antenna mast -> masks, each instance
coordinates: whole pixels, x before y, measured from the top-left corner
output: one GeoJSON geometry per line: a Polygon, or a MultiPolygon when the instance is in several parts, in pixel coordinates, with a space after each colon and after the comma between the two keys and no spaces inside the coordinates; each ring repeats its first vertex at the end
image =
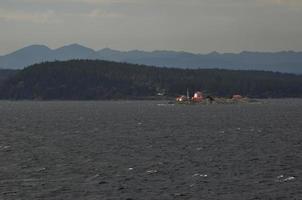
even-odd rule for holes
{"type": "Polygon", "coordinates": [[[187,100],[190,101],[189,89],[187,87],[187,100]]]}

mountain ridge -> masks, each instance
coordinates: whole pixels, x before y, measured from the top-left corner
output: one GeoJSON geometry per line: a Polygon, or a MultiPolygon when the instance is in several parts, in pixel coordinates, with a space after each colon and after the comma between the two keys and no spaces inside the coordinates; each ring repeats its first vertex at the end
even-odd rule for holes
{"type": "Polygon", "coordinates": [[[56,49],[52,49],[44,45],[31,45],[20,49],[9,54],[0,56],[0,69],[21,69],[30,65],[48,61],[53,61],[57,60],[64,61],[74,59],[83,59],[104,60],[156,66],[161,67],[192,68],[190,69],[203,68],[211,68],[249,70],[257,70],[272,71],[290,73],[302,74],[302,52],[291,51],[269,52],[261,52],[243,51],[239,53],[221,53],[214,51],[206,54],[202,54],[179,51],[160,50],[148,51],[133,50],[125,51],[116,50],[108,48],[104,48],[99,50],[95,50],[75,43],[75,44],[66,45],[56,49]]]}

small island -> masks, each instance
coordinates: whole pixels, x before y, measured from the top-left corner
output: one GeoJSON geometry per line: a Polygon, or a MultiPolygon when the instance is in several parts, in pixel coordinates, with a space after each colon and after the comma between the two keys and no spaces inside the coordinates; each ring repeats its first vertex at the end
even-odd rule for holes
{"type": "Polygon", "coordinates": [[[187,69],[165,68],[114,62],[97,60],[72,60],[66,61],[45,62],[33,65],[18,71],[3,71],[0,83],[0,99],[20,100],[24,99],[35,100],[107,100],[136,99],[164,99],[175,100],[176,97],[182,95],[188,88],[192,91],[201,91],[210,96],[217,97],[231,98],[237,94],[251,98],[273,98],[296,97],[302,97],[302,75],[287,74],[274,72],[262,71],[234,70],[208,69],[187,69]]]}

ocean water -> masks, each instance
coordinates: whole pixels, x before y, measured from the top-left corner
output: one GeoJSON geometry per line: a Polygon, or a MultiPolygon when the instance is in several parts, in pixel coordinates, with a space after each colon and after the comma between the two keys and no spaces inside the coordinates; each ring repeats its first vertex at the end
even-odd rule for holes
{"type": "Polygon", "coordinates": [[[18,102],[0,101],[0,199],[6,200],[31,199],[70,199],[135,200],[204,199],[242,200],[249,199],[302,199],[302,99],[281,99],[279,100],[264,100],[258,104],[218,105],[189,106],[183,105],[172,105],[162,101],[89,101],[85,102],[67,101],[56,102],[22,101],[18,102]]]}

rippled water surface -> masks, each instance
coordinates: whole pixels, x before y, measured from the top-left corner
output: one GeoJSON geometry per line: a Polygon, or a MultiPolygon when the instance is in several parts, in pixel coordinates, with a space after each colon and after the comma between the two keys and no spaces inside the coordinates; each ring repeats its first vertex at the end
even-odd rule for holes
{"type": "Polygon", "coordinates": [[[260,104],[188,106],[184,105],[168,105],[164,102],[148,101],[82,102],[0,102],[0,199],[6,200],[29,199],[89,199],[122,199],[126,200],[155,199],[163,200],[176,199],[225,199],[230,200],[261,199],[302,199],[302,99],[287,99],[285,100],[267,100],[260,104]]]}

